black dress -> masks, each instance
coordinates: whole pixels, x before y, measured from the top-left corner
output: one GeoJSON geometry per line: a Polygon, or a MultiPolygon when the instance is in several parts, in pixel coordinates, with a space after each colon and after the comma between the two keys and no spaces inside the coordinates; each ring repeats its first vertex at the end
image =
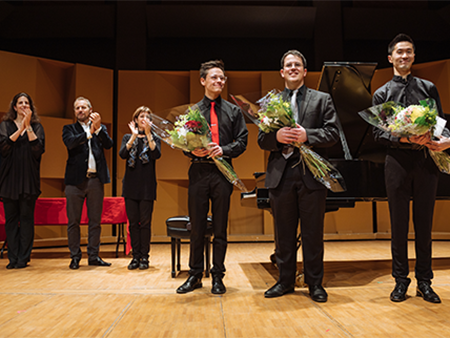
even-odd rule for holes
{"type": "Polygon", "coordinates": [[[35,123],[31,124],[37,139],[29,142],[26,131],[22,136],[21,134],[14,143],[10,138],[18,129],[14,121],[3,121],[0,125],[0,151],[2,159],[0,167],[0,196],[3,200],[6,222],[5,227],[8,244],[8,258],[13,266],[18,265],[24,267],[30,258],[34,236],[34,209],[36,200],[40,193],[40,165],[41,157],[45,150],[45,136],[43,128],[40,123],[35,123]]]}

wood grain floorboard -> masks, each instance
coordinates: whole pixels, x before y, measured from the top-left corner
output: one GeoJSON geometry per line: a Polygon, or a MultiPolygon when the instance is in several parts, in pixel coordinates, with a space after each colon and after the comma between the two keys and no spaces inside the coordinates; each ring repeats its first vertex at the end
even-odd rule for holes
{"type": "MultiPolygon", "coordinates": [[[[310,299],[306,288],[296,288],[295,293],[274,299],[264,299],[263,292],[277,281],[277,268],[270,263],[269,257],[273,250],[273,243],[230,243],[226,260],[227,272],[224,280],[228,293],[218,296],[210,293],[211,278],[203,278],[203,287],[189,294],[179,295],[174,291],[187,278],[189,246],[182,244],[182,270],[175,278],[171,278],[170,244],[154,244],[151,248],[150,268],[146,270],[127,271],[127,266],[131,258],[122,255],[115,259],[114,245],[101,246],[101,257],[112,263],[111,267],[88,267],[85,254],[79,270],[74,271],[67,268],[70,261],[67,248],[35,249],[29,266],[25,269],[6,270],[7,259],[0,260],[1,287],[0,292],[0,337],[47,337],[103,337],[107,338],[132,337],[244,337],[450,337],[450,241],[435,241],[433,245],[433,266],[435,275],[433,286],[442,299],[442,304],[430,304],[415,295],[414,264],[414,242],[409,242],[411,277],[413,281],[409,289],[407,302],[393,303],[388,298],[395,284],[391,274],[390,242],[381,240],[372,241],[325,242],[325,270],[324,283],[329,295],[328,303],[315,303],[310,299]]],[[[301,253],[298,268],[301,269],[301,253]]]]}

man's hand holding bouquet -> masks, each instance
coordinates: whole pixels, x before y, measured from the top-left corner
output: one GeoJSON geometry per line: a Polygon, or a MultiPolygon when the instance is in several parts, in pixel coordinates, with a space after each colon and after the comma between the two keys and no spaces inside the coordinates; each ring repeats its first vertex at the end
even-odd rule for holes
{"type": "Polygon", "coordinates": [[[211,131],[205,118],[201,113],[197,106],[192,106],[183,114],[178,116],[174,124],[171,122],[153,114],[153,129],[158,137],[173,148],[177,148],[190,153],[198,157],[207,157],[213,160],[217,167],[227,179],[231,183],[238,187],[242,192],[247,192],[246,187],[238,177],[234,170],[226,160],[222,158],[223,152],[221,147],[217,144],[211,141],[211,131]]]}
{"type": "Polygon", "coordinates": [[[450,140],[441,135],[447,121],[438,116],[435,100],[428,98],[419,102],[419,105],[411,105],[405,108],[402,104],[391,101],[371,107],[358,113],[368,123],[384,131],[389,132],[392,136],[400,138],[400,141],[414,143],[427,148],[430,155],[441,172],[450,174],[450,156],[446,153],[442,151],[450,147],[450,140]]]}
{"type": "Polygon", "coordinates": [[[237,97],[232,96],[233,100],[239,106],[246,116],[260,128],[260,130],[266,133],[277,131],[277,141],[284,144],[289,144],[300,149],[301,162],[308,167],[315,179],[334,192],[340,192],[345,191],[345,183],[342,176],[334,166],[303,143],[307,141],[307,135],[305,129],[299,125],[294,120],[290,102],[284,101],[280,93],[273,90],[256,102],[260,105],[259,109],[246,102],[243,101],[237,97]]]}

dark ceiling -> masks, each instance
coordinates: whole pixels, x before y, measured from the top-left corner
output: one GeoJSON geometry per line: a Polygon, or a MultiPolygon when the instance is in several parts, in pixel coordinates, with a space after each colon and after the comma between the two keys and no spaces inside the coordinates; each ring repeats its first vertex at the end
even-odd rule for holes
{"type": "Polygon", "coordinates": [[[70,62],[124,70],[189,70],[198,69],[201,62],[217,58],[224,60],[228,70],[278,70],[281,55],[289,49],[300,49],[308,59],[308,70],[320,70],[324,61],[345,61],[378,62],[381,68],[389,66],[386,57],[387,44],[399,32],[410,34],[416,42],[416,63],[450,58],[450,1],[206,1],[4,1],[0,0],[0,50],[8,51],[70,62]]]}

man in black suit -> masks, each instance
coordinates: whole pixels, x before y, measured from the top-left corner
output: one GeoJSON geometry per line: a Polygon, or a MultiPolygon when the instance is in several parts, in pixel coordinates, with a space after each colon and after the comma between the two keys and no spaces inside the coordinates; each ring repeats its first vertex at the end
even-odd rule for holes
{"type": "Polygon", "coordinates": [[[223,61],[213,60],[202,64],[200,70],[200,81],[205,89],[205,96],[197,105],[199,109],[211,127],[212,141],[209,145],[208,149],[198,148],[187,154],[193,160],[189,170],[189,214],[192,227],[190,242],[189,278],[176,291],[181,294],[191,292],[198,288],[202,287],[202,277],[204,269],[204,240],[207,223],[207,215],[211,201],[213,231],[214,232],[213,249],[212,285],[211,292],[215,294],[222,294],[226,292],[226,288],[222,280],[225,273],[225,258],[227,246],[227,234],[228,216],[230,205],[230,197],[234,187],[224,176],[215,165],[211,157],[221,156],[231,164],[231,159],[240,156],[246,149],[248,132],[244,118],[238,107],[221,98],[221,94],[226,81],[223,61]]]}
{"type": "Polygon", "coordinates": [[[72,258],[69,269],[78,269],[82,254],[80,248],[80,224],[83,205],[86,199],[89,222],[88,248],[88,264],[96,266],[110,266],[111,264],[104,261],[99,257],[99,252],[101,228],[101,220],[104,192],[104,184],[110,182],[109,173],[103,149],[110,149],[113,145],[113,140],[109,137],[106,127],[101,124],[100,114],[92,111],[92,106],[89,100],[79,96],[74,103],[74,112],[78,122],[63,127],[63,140],[68,150],[68,158],[66,166],[65,179],[66,186],[65,191],[67,202],[68,230],[68,244],[72,258]]]}
{"type": "Polygon", "coordinates": [[[310,171],[306,166],[299,162],[301,158],[298,148],[290,146],[291,142],[300,142],[309,146],[318,153],[326,158],[326,148],[335,144],[339,137],[336,112],[330,95],[307,88],[304,84],[304,79],[307,73],[305,57],[298,50],[290,50],[283,55],[281,62],[281,75],[285,81],[285,88],[282,95],[285,100],[290,102],[297,124],[296,128],[285,127],[270,133],[259,132],[258,141],[261,148],[271,152],[269,157],[265,184],[269,191],[270,202],[274,217],[276,248],[276,258],[279,271],[279,278],[276,284],[264,293],[267,298],[278,297],[294,291],[297,256],[297,230],[299,219],[301,223],[301,230],[305,281],[309,288],[309,294],[314,301],[321,302],[327,302],[327,294],[322,286],[323,272],[323,257],[324,253],[323,238],[324,218],[327,189],[315,179],[310,171]]]}

